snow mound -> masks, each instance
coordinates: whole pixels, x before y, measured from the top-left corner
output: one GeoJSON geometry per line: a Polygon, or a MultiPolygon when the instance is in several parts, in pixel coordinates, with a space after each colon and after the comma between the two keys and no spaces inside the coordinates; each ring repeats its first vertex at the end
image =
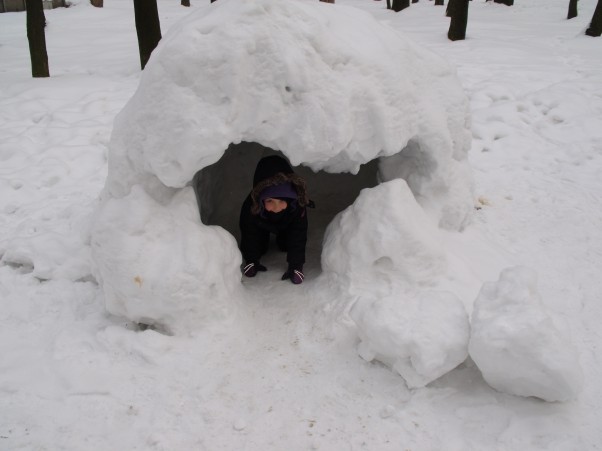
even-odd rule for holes
{"type": "Polygon", "coordinates": [[[582,372],[577,357],[577,352],[568,337],[554,323],[551,316],[547,312],[537,291],[537,275],[533,270],[523,267],[514,267],[503,270],[498,281],[485,284],[475,302],[471,325],[472,331],[469,346],[469,354],[481,371],[486,381],[494,388],[500,391],[521,396],[534,396],[547,401],[564,401],[575,397],[579,392],[582,382],[582,372]]]}
{"type": "Polygon", "coordinates": [[[446,256],[443,252],[439,232],[418,204],[405,181],[398,179],[362,191],[354,204],[338,215],[327,228],[322,256],[323,278],[337,281],[342,290],[339,309],[344,310],[349,299],[357,299],[349,314],[356,324],[361,341],[358,353],[368,361],[376,359],[390,366],[404,378],[409,387],[421,387],[451,370],[466,359],[469,334],[468,316],[462,302],[453,293],[429,288],[447,272],[446,256]]]}
{"type": "Polygon", "coordinates": [[[396,179],[362,191],[354,203],[335,218],[328,227],[325,234],[322,255],[322,268],[325,275],[335,278],[353,295],[371,293],[388,294],[400,283],[416,286],[427,285],[444,274],[446,267],[446,257],[443,252],[438,230],[418,204],[404,180],[396,179]]]}
{"type": "Polygon", "coordinates": [[[92,249],[100,266],[97,268],[109,312],[144,324],[159,324],[172,333],[183,333],[216,321],[230,318],[234,309],[240,275],[239,267],[241,260],[234,238],[220,227],[212,227],[199,224],[194,195],[191,188],[183,190],[171,200],[169,209],[159,205],[139,187],[134,187],[128,196],[112,201],[101,211],[97,221],[104,226],[97,228],[92,241],[92,249]],[[216,246],[221,252],[215,252],[216,246]]]}
{"type": "MultiPolygon", "coordinates": [[[[223,0],[197,8],[163,38],[143,72],[138,90],[115,120],[110,146],[108,177],[101,198],[99,217],[92,232],[95,275],[102,283],[109,311],[134,319],[145,317],[149,322],[168,321],[173,329],[188,321],[190,310],[221,311],[222,302],[240,289],[240,278],[233,270],[240,260],[236,244],[218,231],[203,226],[180,202],[188,198],[191,210],[197,206],[190,196],[179,197],[182,190],[186,191],[197,172],[221,159],[229,145],[247,141],[280,151],[295,165],[303,164],[316,171],[357,173],[362,164],[380,158],[380,181],[405,178],[413,195],[433,224],[453,230],[462,229],[469,219],[473,205],[471,172],[466,158],[470,143],[468,102],[454,71],[443,59],[420,47],[370,15],[354,8],[300,0],[223,0]],[[144,296],[134,281],[143,268],[146,272],[144,296]],[[158,258],[173,270],[152,272],[158,258]],[[128,217],[140,211],[147,221],[128,217]],[[191,215],[180,217],[180,209],[191,215]]],[[[398,224],[389,221],[379,229],[396,229],[398,224]]]]}
{"type": "Polygon", "coordinates": [[[368,361],[375,359],[389,366],[400,374],[410,388],[422,387],[448,372],[464,361],[468,355],[469,325],[467,314],[462,303],[453,293],[441,291],[426,291],[414,293],[408,292],[369,301],[359,300],[352,308],[350,314],[357,325],[360,338],[359,353],[361,357],[368,361]]]}

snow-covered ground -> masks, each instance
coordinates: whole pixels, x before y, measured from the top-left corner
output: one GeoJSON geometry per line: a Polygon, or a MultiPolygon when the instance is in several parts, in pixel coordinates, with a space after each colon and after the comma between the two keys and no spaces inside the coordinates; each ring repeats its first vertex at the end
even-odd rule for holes
{"type": "MultiPolygon", "coordinates": [[[[473,142],[469,158],[474,170],[479,207],[469,228],[444,240],[457,265],[470,269],[472,282],[460,294],[463,299],[478,299],[478,335],[470,347],[490,383],[499,389],[518,393],[530,384],[516,375],[531,374],[523,368],[495,368],[496,350],[484,338],[496,331],[488,322],[487,298],[504,305],[496,312],[501,332],[513,334],[525,323],[530,331],[514,343],[515,358],[497,357],[501,363],[546,361],[570,380],[583,371],[583,390],[571,401],[555,403],[501,393],[488,386],[472,359],[424,387],[409,389],[401,375],[376,361],[366,362],[358,354],[370,359],[375,352],[365,338],[382,333],[373,325],[396,326],[414,318],[420,301],[408,304],[409,317],[390,315],[362,326],[377,311],[362,303],[341,317],[337,295],[312,282],[320,272],[317,264],[307,266],[307,280],[300,288],[279,280],[281,272],[275,269],[245,284],[247,296],[234,321],[201,327],[190,336],[168,336],[107,314],[102,292],[90,273],[90,233],[99,194],[106,179],[108,148],[113,120],[137,88],[140,77],[132,3],[108,0],[101,10],[82,2],[69,8],[46,11],[50,79],[31,79],[23,13],[0,14],[0,366],[0,449],[111,450],[115,449],[196,450],[234,449],[415,450],[593,450],[602,447],[600,332],[602,283],[598,275],[602,262],[602,67],[599,57],[602,39],[583,36],[596,2],[580,1],[580,17],[566,22],[566,0],[529,0],[510,7],[474,0],[470,5],[467,41],[449,43],[444,9],[424,0],[397,14],[385,10],[384,1],[338,0],[337,4],[362,8],[453,63],[472,104],[473,142]],[[480,283],[497,281],[503,268],[519,265],[534,269],[537,275],[518,269],[479,292],[480,283]],[[568,334],[576,350],[551,336],[558,329],[568,334]],[[505,297],[530,300],[519,313],[505,297]]],[[[200,5],[184,8],[175,0],[158,0],[163,32],[200,5]]],[[[270,268],[279,268],[281,256],[270,254],[264,263],[270,268]]],[[[424,318],[437,328],[436,311],[424,318]]],[[[496,335],[503,346],[514,342],[496,335]]],[[[558,381],[551,394],[559,394],[558,381]]]]}

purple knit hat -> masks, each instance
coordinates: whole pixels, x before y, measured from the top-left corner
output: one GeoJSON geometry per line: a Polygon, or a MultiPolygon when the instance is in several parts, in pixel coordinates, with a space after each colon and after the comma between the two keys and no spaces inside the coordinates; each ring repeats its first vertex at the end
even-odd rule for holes
{"type": "Polygon", "coordinates": [[[281,184],[269,186],[262,190],[259,196],[261,203],[267,198],[276,198],[297,199],[298,195],[296,191],[291,182],[286,182],[281,184]]]}

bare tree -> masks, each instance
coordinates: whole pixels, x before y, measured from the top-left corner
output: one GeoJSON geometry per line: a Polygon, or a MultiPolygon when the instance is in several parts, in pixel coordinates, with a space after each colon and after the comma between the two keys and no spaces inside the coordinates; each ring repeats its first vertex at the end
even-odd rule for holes
{"type": "Polygon", "coordinates": [[[402,11],[404,9],[410,6],[410,0],[393,0],[392,3],[392,9],[396,12],[402,11]]]}
{"type": "Polygon", "coordinates": [[[586,31],[586,35],[594,37],[598,37],[602,35],[602,0],[598,0],[598,2],[593,15],[592,20],[589,27],[586,31]]]}
{"type": "Polygon", "coordinates": [[[451,15],[450,27],[448,33],[448,38],[453,41],[460,40],[464,40],[466,35],[467,22],[468,14],[469,0],[453,0],[448,3],[448,10],[450,11],[451,15]]]}
{"type": "Polygon", "coordinates": [[[571,19],[578,16],[578,9],[577,7],[578,5],[578,0],[570,0],[569,2],[569,6],[568,10],[567,19],[571,19]]]}
{"type": "Polygon", "coordinates": [[[161,39],[160,23],[158,13],[157,0],[134,0],[135,19],[139,48],[141,67],[143,70],[153,51],[161,39]]]}
{"type": "Polygon", "coordinates": [[[43,8],[42,0],[28,0],[26,3],[26,22],[27,34],[29,45],[32,73],[33,78],[49,77],[49,71],[48,60],[45,37],[45,27],[46,23],[43,8]]]}
{"type": "Polygon", "coordinates": [[[454,1],[456,0],[448,0],[448,3],[446,9],[446,17],[452,17],[452,13],[454,6],[454,1]]]}

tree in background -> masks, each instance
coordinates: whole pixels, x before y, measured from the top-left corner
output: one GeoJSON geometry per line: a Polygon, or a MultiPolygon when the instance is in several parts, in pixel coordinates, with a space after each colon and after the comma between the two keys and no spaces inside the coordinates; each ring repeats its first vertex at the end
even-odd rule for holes
{"type": "Polygon", "coordinates": [[[448,3],[448,11],[451,15],[450,27],[448,33],[448,38],[453,41],[460,40],[464,40],[466,35],[467,22],[468,14],[469,0],[450,0],[448,3]]]}
{"type": "Polygon", "coordinates": [[[48,60],[45,37],[45,27],[46,23],[43,8],[42,0],[28,0],[26,3],[26,22],[27,34],[29,45],[32,73],[33,78],[49,77],[49,71],[48,60]]]}
{"type": "Polygon", "coordinates": [[[134,7],[136,28],[138,40],[141,65],[143,70],[150,57],[152,52],[155,48],[161,39],[161,32],[157,4],[157,0],[134,0],[134,7]]]}
{"type": "Polygon", "coordinates": [[[578,0],[570,0],[569,5],[567,19],[571,19],[575,17],[577,17],[578,13],[578,7],[577,9],[578,0]]]}
{"type": "Polygon", "coordinates": [[[410,6],[410,0],[393,0],[392,5],[392,9],[396,12],[398,12],[410,6]]]}
{"type": "Polygon", "coordinates": [[[446,17],[452,17],[452,12],[454,7],[453,2],[454,4],[454,0],[448,0],[448,3],[446,9],[446,17]]]}
{"type": "Polygon", "coordinates": [[[90,0],[91,5],[95,7],[98,7],[102,8],[103,6],[103,0],[90,0]]]}
{"type": "MultiPolygon", "coordinates": [[[[453,3],[454,3],[455,0],[448,0],[448,5],[446,9],[446,17],[452,17],[452,11],[454,7],[453,3]]],[[[443,0],[441,0],[441,5],[443,5],[443,0]]],[[[485,1],[489,1],[491,0],[487,0],[485,1]]],[[[469,0],[471,1],[473,0],[469,0]]]]}
{"type": "Polygon", "coordinates": [[[586,35],[594,37],[598,37],[602,35],[602,0],[598,0],[598,2],[593,15],[592,20],[589,27],[586,31],[586,35]]]}

